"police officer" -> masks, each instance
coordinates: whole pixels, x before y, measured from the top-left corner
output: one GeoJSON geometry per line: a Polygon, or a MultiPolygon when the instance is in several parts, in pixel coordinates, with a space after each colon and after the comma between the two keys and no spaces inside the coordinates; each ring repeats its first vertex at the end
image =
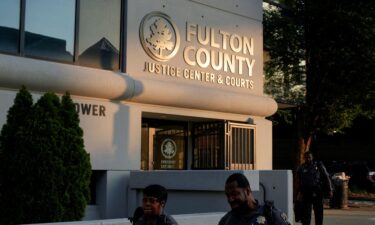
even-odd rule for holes
{"type": "Polygon", "coordinates": [[[297,201],[299,202],[298,206],[301,209],[296,209],[301,213],[300,218],[303,225],[310,225],[311,219],[311,212],[313,207],[315,218],[315,225],[323,225],[323,197],[325,189],[327,189],[328,195],[331,199],[333,191],[331,181],[325,167],[321,162],[317,162],[313,160],[313,156],[312,152],[308,151],[304,155],[305,162],[298,167],[296,174],[296,185],[297,201]]]}
{"type": "Polygon", "coordinates": [[[275,208],[268,205],[260,205],[253,195],[248,181],[244,175],[240,173],[234,173],[227,178],[225,186],[225,192],[229,205],[230,203],[231,210],[227,214],[223,216],[219,222],[219,225],[291,225],[287,220],[286,214],[281,212],[275,208]]]}
{"type": "Polygon", "coordinates": [[[134,214],[134,218],[129,218],[134,225],[178,225],[176,221],[169,215],[165,214],[164,209],[165,205],[167,201],[167,192],[166,188],[162,186],[157,184],[147,186],[143,191],[142,207],[137,208],[134,214]]]}

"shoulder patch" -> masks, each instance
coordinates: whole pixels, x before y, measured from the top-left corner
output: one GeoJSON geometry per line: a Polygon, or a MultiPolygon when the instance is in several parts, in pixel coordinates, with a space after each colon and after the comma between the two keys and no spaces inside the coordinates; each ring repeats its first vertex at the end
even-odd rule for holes
{"type": "Polygon", "coordinates": [[[256,222],[259,224],[265,224],[266,220],[267,219],[263,216],[258,216],[256,222]]]}
{"type": "Polygon", "coordinates": [[[282,219],[286,222],[288,221],[288,217],[287,217],[286,213],[281,213],[281,215],[280,215],[282,219]]]}

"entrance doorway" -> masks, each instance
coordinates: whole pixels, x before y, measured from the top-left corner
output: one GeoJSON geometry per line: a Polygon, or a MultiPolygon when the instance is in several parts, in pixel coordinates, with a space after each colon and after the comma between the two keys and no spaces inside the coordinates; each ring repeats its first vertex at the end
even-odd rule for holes
{"type": "Polygon", "coordinates": [[[191,121],[171,120],[142,118],[142,135],[141,170],[173,170],[196,169],[255,169],[255,126],[243,123],[236,123],[222,120],[200,121],[191,121]]]}
{"type": "Polygon", "coordinates": [[[186,169],[186,155],[188,131],[188,123],[186,122],[164,120],[148,119],[143,119],[142,124],[142,131],[141,170],[169,170],[173,170],[186,169]]]}

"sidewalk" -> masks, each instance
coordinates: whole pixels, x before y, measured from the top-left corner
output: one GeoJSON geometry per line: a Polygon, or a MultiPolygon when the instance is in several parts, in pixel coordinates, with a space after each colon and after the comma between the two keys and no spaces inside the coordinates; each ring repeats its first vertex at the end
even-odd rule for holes
{"type": "Polygon", "coordinates": [[[374,215],[375,217],[375,201],[363,201],[353,200],[349,200],[347,208],[335,209],[330,208],[326,203],[325,207],[324,214],[329,215],[374,215]]]}

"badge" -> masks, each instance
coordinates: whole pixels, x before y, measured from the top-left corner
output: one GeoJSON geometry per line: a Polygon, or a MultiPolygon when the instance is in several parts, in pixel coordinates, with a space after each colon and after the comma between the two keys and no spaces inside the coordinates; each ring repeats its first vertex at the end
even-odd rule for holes
{"type": "Polygon", "coordinates": [[[266,220],[267,219],[263,216],[259,216],[258,218],[257,216],[257,223],[260,224],[265,224],[266,220]]]}
{"type": "Polygon", "coordinates": [[[281,215],[280,215],[282,219],[286,222],[287,222],[288,218],[286,214],[287,213],[281,213],[281,215]]]}

